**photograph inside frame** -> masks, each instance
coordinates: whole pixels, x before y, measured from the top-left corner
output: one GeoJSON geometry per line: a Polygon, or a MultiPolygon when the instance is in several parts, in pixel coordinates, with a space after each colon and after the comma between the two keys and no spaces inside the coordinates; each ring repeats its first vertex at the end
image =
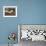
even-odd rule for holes
{"type": "Polygon", "coordinates": [[[9,15],[10,16],[15,15],[15,8],[5,8],[5,15],[9,15]]]}

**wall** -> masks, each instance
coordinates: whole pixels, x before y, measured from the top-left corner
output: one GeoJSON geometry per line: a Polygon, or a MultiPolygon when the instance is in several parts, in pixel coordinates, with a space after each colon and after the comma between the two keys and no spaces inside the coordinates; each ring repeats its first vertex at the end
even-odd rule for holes
{"type": "MultiPolygon", "coordinates": [[[[18,18],[16,18],[14,17],[15,18],[10,17],[12,18],[7,18],[3,17],[3,6],[13,6],[11,5],[16,6],[18,6],[18,1],[16,0],[0,0],[0,44],[7,44],[9,42],[8,37],[9,33],[12,32],[16,32],[16,36],[18,31],[17,32],[17,28],[18,18]]],[[[15,42],[17,43],[17,41],[18,43],[17,38],[15,42]]]]}
{"type": "MultiPolygon", "coordinates": [[[[10,31],[15,32],[16,32],[17,35],[18,30],[17,29],[17,25],[20,24],[46,24],[46,0],[8,0],[10,1],[6,0],[0,0],[0,44],[7,44],[8,42],[7,35],[8,37],[9,32],[12,32],[10,31]],[[3,6],[5,5],[12,5],[10,6],[15,5],[19,6],[18,7],[18,12],[17,13],[18,17],[16,18],[4,18],[2,13],[3,11],[3,6]]],[[[17,39],[16,42],[17,44],[17,39]]]]}

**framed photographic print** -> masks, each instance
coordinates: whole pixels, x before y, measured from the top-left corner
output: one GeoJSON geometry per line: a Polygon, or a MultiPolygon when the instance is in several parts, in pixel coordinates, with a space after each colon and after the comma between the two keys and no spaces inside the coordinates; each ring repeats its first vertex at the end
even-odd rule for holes
{"type": "Polygon", "coordinates": [[[17,6],[3,6],[3,17],[17,17],[17,6]]]}

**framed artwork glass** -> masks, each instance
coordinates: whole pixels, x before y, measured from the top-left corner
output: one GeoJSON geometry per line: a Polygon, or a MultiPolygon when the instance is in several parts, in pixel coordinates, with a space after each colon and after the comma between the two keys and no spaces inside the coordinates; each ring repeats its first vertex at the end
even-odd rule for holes
{"type": "Polygon", "coordinates": [[[17,6],[3,6],[3,17],[17,17],[17,6]]]}

